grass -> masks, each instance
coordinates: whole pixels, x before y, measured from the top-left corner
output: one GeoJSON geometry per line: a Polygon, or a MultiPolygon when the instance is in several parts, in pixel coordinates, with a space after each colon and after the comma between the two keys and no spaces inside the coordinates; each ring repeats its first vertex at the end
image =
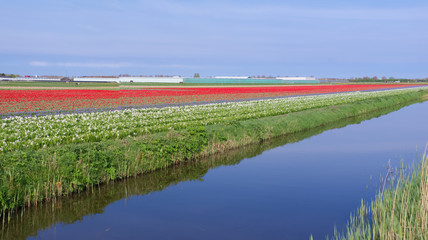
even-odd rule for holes
{"type": "Polygon", "coordinates": [[[206,87],[213,86],[232,86],[263,85],[273,85],[271,86],[280,85],[314,85],[312,84],[303,84],[281,83],[140,83],[136,82],[132,83],[120,83],[113,82],[109,83],[97,82],[79,82],[79,85],[76,85],[76,82],[72,82],[68,83],[64,82],[55,82],[17,81],[0,81],[0,87],[11,87],[9,88],[18,87],[20,88],[25,87],[33,87],[48,88],[53,87],[76,88],[87,88],[85,87],[93,88],[118,87],[125,88],[133,86],[140,86],[142,87],[147,86],[154,87],[158,86],[161,87],[168,86],[172,87],[193,86],[202,86],[206,87]]]}
{"type": "MultiPolygon", "coordinates": [[[[321,83],[317,84],[309,83],[140,83],[136,82],[132,83],[120,83],[113,82],[109,83],[95,82],[79,82],[79,85],[76,85],[76,82],[72,82],[68,83],[64,82],[47,82],[13,81],[0,81],[0,88],[26,88],[24,87],[33,88],[74,88],[78,89],[91,88],[100,89],[109,88],[119,88],[126,89],[132,87],[190,87],[195,87],[202,86],[200,87],[221,86],[271,86],[304,85],[320,85],[353,84],[385,84],[382,82],[363,82],[341,83],[321,83]]],[[[410,84],[408,83],[401,83],[404,84],[410,84]]],[[[417,83],[420,84],[425,84],[423,83],[417,83]]]]}
{"type": "Polygon", "coordinates": [[[128,138],[120,140],[109,140],[101,142],[63,145],[35,150],[24,150],[0,154],[0,208],[3,213],[25,205],[30,206],[45,200],[49,201],[74,192],[80,192],[97,185],[111,181],[150,172],[176,164],[205,156],[211,155],[241,146],[260,142],[277,137],[308,130],[353,117],[379,111],[394,106],[398,107],[419,101],[427,92],[420,91],[400,95],[384,97],[343,105],[313,109],[284,115],[239,121],[233,121],[215,125],[205,126],[194,126],[179,130],[128,138]]]}
{"type": "MultiPolygon", "coordinates": [[[[283,85],[317,85],[356,84],[390,84],[392,83],[378,82],[351,82],[347,83],[337,82],[328,82],[315,84],[313,83],[141,83],[137,82],[131,83],[124,82],[120,83],[112,82],[79,82],[79,85],[76,85],[76,82],[72,82],[68,83],[64,82],[53,82],[31,81],[0,81],[0,87],[11,87],[9,88],[18,87],[35,87],[48,88],[53,87],[76,88],[84,88],[88,87],[91,88],[120,87],[124,88],[132,86],[148,86],[153,87],[160,86],[158,87],[167,86],[173,87],[188,86],[201,86],[205,87],[214,86],[257,86],[264,85],[268,86],[283,85]]],[[[402,84],[411,84],[412,82],[408,83],[396,83],[397,85],[402,84]]],[[[427,83],[421,82],[420,82],[414,84],[425,84],[427,83]]]]}
{"type": "Polygon", "coordinates": [[[366,204],[362,201],[361,206],[355,215],[352,214],[345,233],[336,233],[332,239],[339,240],[394,240],[399,239],[420,240],[424,240],[428,239],[428,158],[425,154],[418,170],[413,170],[409,175],[402,171],[395,184],[389,188],[384,192],[380,192],[376,198],[370,205],[366,204]]]}

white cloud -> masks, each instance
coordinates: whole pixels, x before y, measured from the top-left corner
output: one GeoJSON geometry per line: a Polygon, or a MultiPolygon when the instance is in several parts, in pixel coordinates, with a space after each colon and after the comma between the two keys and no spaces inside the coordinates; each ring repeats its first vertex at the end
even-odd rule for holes
{"type": "Polygon", "coordinates": [[[47,62],[41,61],[33,61],[28,64],[31,66],[35,66],[44,67],[51,66],[51,64],[47,62]]]}
{"type": "Polygon", "coordinates": [[[61,63],[56,63],[55,66],[68,67],[75,67],[94,68],[115,68],[130,67],[134,66],[133,64],[129,63],[106,63],[86,62],[59,62],[61,63]]]}
{"type": "Polygon", "coordinates": [[[230,2],[214,3],[208,2],[194,3],[196,2],[189,3],[166,0],[151,1],[143,0],[140,3],[140,7],[144,7],[147,12],[156,11],[162,13],[167,13],[180,15],[209,17],[220,18],[232,18],[257,19],[261,16],[269,18],[279,18],[299,17],[310,18],[333,19],[348,19],[353,20],[357,19],[364,20],[419,20],[428,19],[427,11],[428,7],[386,8],[360,7],[348,8],[336,8],[332,7],[328,8],[299,7],[282,4],[234,4],[230,2]]]}
{"type": "Polygon", "coordinates": [[[134,66],[134,64],[128,63],[107,63],[87,62],[57,62],[57,63],[41,61],[33,61],[29,62],[30,67],[31,66],[42,67],[50,67],[54,66],[67,67],[73,67],[94,68],[115,68],[130,67],[134,66]]]}
{"type": "Polygon", "coordinates": [[[206,66],[185,65],[181,64],[155,64],[133,63],[124,62],[116,63],[112,63],[90,62],[61,62],[53,63],[55,62],[36,61],[29,62],[29,66],[42,67],[55,67],[55,66],[59,67],[82,68],[123,68],[130,67],[153,68],[181,68],[179,69],[186,68],[195,68],[208,67],[206,66]]]}

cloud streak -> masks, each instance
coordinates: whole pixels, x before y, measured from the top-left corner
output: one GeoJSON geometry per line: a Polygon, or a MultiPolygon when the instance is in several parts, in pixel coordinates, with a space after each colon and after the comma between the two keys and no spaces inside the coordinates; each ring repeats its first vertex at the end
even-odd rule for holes
{"type": "Polygon", "coordinates": [[[325,8],[299,7],[283,4],[255,4],[249,5],[244,3],[234,4],[229,2],[225,3],[193,3],[176,2],[164,0],[155,2],[144,0],[140,2],[140,7],[144,6],[147,11],[167,12],[171,14],[209,17],[220,18],[218,17],[237,18],[256,18],[260,16],[271,18],[278,18],[299,17],[310,18],[354,20],[427,20],[428,16],[426,13],[428,10],[428,6],[421,7],[393,8],[379,8],[367,7],[345,8],[325,8]]]}
{"type": "Polygon", "coordinates": [[[51,67],[55,66],[60,67],[71,67],[92,68],[115,68],[132,67],[133,65],[134,64],[126,63],[107,63],[87,62],[54,62],[36,61],[32,61],[28,63],[30,66],[41,67],[51,67]]]}
{"type": "Polygon", "coordinates": [[[178,69],[189,68],[200,68],[201,66],[190,65],[176,64],[151,64],[133,63],[125,62],[113,63],[91,62],[57,62],[35,61],[31,61],[28,65],[35,67],[56,67],[79,68],[109,68],[113,69],[124,68],[138,67],[151,68],[174,68],[178,69]]]}

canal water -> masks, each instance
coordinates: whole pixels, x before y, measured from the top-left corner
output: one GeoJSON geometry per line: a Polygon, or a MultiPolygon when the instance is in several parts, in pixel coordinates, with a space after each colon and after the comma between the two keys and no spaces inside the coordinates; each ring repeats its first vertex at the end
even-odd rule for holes
{"type": "Polygon", "coordinates": [[[142,176],[108,184],[53,203],[44,204],[22,210],[2,227],[2,238],[7,239],[308,239],[311,234],[317,239],[324,239],[328,235],[332,235],[335,228],[341,232],[350,216],[361,204],[361,199],[370,200],[374,198],[383,182],[388,166],[400,168],[402,163],[407,164],[419,162],[428,141],[428,102],[411,105],[387,114],[388,110],[332,124],[301,133],[242,148],[195,162],[183,164],[142,176]]]}

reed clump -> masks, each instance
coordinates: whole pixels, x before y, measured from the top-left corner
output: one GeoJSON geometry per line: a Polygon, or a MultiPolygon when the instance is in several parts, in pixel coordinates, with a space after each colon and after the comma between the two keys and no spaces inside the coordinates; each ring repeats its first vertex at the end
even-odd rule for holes
{"type": "Polygon", "coordinates": [[[428,158],[425,154],[418,170],[414,170],[407,175],[403,170],[397,178],[396,183],[384,192],[380,192],[374,201],[371,202],[370,206],[362,201],[361,205],[356,214],[351,216],[345,233],[336,233],[332,239],[339,240],[406,240],[424,240],[428,239],[428,158]]]}

